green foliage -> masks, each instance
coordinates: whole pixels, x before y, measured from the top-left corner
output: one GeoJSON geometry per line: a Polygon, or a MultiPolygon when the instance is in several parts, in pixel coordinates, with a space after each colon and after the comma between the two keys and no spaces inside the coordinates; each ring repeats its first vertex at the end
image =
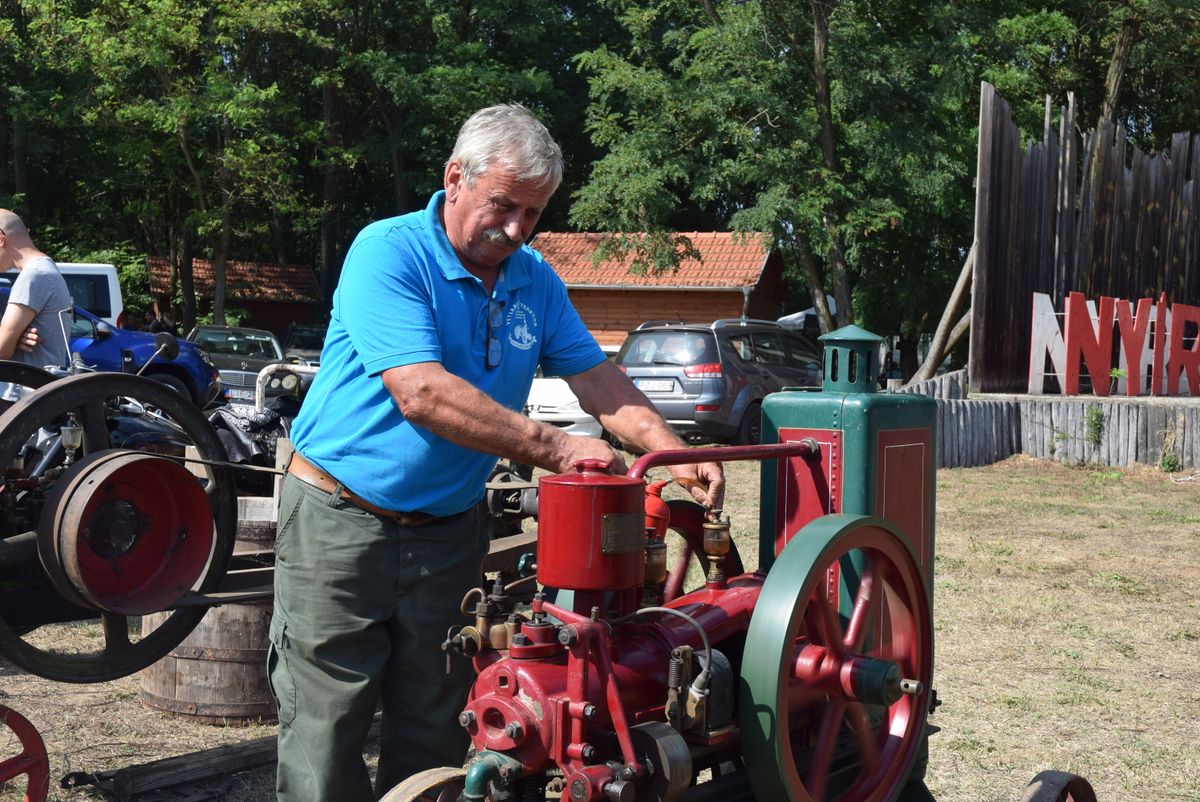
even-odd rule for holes
{"type": "Polygon", "coordinates": [[[55,255],[129,249],[129,254],[177,255],[190,246],[196,256],[316,263],[330,287],[353,235],[367,221],[421,207],[437,187],[458,123],[478,107],[495,101],[523,101],[545,120],[564,148],[568,164],[563,186],[543,218],[543,228],[647,233],[647,238],[611,241],[636,270],[668,270],[688,249],[679,232],[715,230],[766,231],[775,238],[793,286],[833,290],[834,246],[843,250],[856,321],[879,333],[914,337],[933,328],[971,242],[978,86],[984,78],[998,85],[1025,131],[1039,137],[1046,93],[1059,105],[1074,90],[1085,130],[1099,116],[1107,67],[1120,31],[1132,23],[1138,29],[1119,98],[1117,118],[1142,148],[1164,148],[1173,132],[1193,129],[1200,91],[1200,11],[1191,0],[1131,0],[914,4],[840,0],[818,4],[760,0],[690,4],[672,0],[481,0],[466,6],[410,0],[371,6],[346,0],[219,0],[140,0],[99,4],[75,0],[24,0],[0,5],[0,204],[26,215],[39,243],[53,243],[55,255]],[[830,128],[821,129],[813,8],[826,10],[830,128]]]}
{"type": "Polygon", "coordinates": [[[1174,473],[1182,470],[1182,462],[1179,456],[1173,452],[1165,451],[1160,455],[1159,465],[1159,469],[1166,473],[1174,473]]]}
{"type": "Polygon", "coordinates": [[[1094,449],[1099,448],[1103,432],[1105,421],[1105,416],[1102,410],[1098,407],[1088,407],[1084,414],[1085,442],[1094,449]]]}

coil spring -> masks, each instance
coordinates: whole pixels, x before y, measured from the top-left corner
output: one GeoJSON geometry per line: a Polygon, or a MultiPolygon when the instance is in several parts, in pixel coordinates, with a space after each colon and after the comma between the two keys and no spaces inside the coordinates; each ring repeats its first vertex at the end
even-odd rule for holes
{"type": "Polygon", "coordinates": [[[668,688],[678,689],[682,686],[683,678],[683,661],[679,656],[678,651],[673,651],[669,663],[667,683],[668,688]]]}
{"type": "Polygon", "coordinates": [[[522,798],[522,802],[545,802],[546,798],[546,782],[537,778],[526,778],[521,781],[522,798]]]}

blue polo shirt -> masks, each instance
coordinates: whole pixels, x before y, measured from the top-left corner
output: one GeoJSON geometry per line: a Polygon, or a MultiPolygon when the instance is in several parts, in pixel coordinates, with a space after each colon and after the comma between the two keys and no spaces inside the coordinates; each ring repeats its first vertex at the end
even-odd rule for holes
{"type": "Polygon", "coordinates": [[[384,385],[380,374],[389,368],[434,361],[512,410],[522,409],[539,362],[547,375],[572,375],[593,368],[606,358],[568,300],[564,284],[539,254],[525,245],[504,262],[492,294],[462,266],[442,227],[438,213],[445,192],[437,192],[425,210],[371,223],[359,233],[347,254],[337,288],[320,367],[291,430],[295,450],[371,503],[388,509],[446,515],[462,512],[479,501],[496,457],[459,446],[407,421],[384,385]],[[489,347],[499,363],[488,368],[489,347]]]}

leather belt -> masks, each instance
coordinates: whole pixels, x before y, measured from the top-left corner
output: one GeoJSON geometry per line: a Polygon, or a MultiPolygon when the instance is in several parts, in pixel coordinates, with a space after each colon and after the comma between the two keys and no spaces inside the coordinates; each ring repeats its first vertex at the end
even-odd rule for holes
{"type": "Polygon", "coordinates": [[[437,519],[437,516],[422,512],[401,512],[378,507],[354,493],[332,477],[308,461],[299,454],[294,452],[287,467],[287,472],[301,481],[331,495],[340,486],[339,498],[365,511],[407,527],[419,527],[437,519]]]}

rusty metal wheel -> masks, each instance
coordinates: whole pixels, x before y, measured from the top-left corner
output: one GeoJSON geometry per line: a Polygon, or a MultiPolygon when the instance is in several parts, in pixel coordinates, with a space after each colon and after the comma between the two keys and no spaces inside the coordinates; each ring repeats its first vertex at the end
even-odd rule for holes
{"type": "MultiPolygon", "coordinates": [[[[708,564],[703,551],[703,525],[705,521],[705,508],[696,502],[678,499],[666,502],[670,512],[670,523],[668,530],[683,538],[684,548],[669,567],[663,594],[664,602],[672,601],[685,593],[683,586],[690,566],[695,559],[702,571],[706,571],[708,564]]],[[[730,550],[723,562],[725,577],[730,578],[743,574],[744,569],[736,544],[730,541],[730,550]]]]}
{"type": "Polygon", "coordinates": [[[136,641],[130,635],[131,617],[187,593],[216,591],[228,567],[236,529],[237,503],[231,469],[224,465],[198,465],[195,477],[176,465],[167,466],[131,447],[162,447],[171,453],[193,445],[202,461],[226,462],[226,453],[210,423],[191,402],[154,380],[125,374],[91,373],[59,379],[25,396],[0,416],[0,465],[8,468],[0,495],[32,510],[27,516],[40,531],[8,532],[0,544],[0,602],[0,654],[27,671],[52,680],[84,683],[110,680],[136,672],[161,658],[187,636],[207,611],[203,605],[177,609],[154,632],[136,641]],[[154,565],[138,565],[136,574],[150,584],[135,585],[118,575],[142,554],[141,545],[157,542],[157,554],[164,557],[183,541],[159,541],[168,512],[168,527],[186,520],[194,533],[201,517],[213,526],[208,547],[189,555],[187,565],[156,576],[154,565]],[[94,642],[72,644],[68,647],[42,645],[37,629],[49,624],[100,618],[101,627],[94,642]],[[20,455],[30,453],[31,445],[52,444],[35,450],[37,467],[13,468],[20,455]],[[156,581],[184,585],[166,596],[153,592],[156,581]],[[66,429],[77,431],[79,447],[63,449],[66,429]],[[128,448],[105,456],[119,432],[128,448]],[[131,423],[145,430],[126,436],[131,423]],[[165,434],[156,442],[150,430],[165,434]],[[119,600],[136,596],[132,605],[119,600]]]}
{"type": "Polygon", "coordinates": [[[380,802],[455,802],[462,791],[466,772],[465,768],[441,767],[424,771],[410,777],[391,789],[381,798],[380,802]]]}
{"type": "Polygon", "coordinates": [[[1049,770],[1041,772],[1034,777],[1027,788],[1021,802],[1096,802],[1096,795],[1089,783],[1082,776],[1060,771],[1049,770]]]}
{"type": "Polygon", "coordinates": [[[894,799],[905,784],[923,736],[932,672],[932,623],[927,588],[909,543],[883,519],[849,515],[829,515],[811,522],[792,538],[767,575],[748,630],[743,655],[740,706],[743,757],[758,802],[883,802],[894,799]]]}
{"type": "Polygon", "coordinates": [[[45,802],[49,792],[49,761],[43,740],[34,726],[23,716],[7,707],[0,705],[0,724],[7,726],[16,736],[21,746],[21,751],[14,756],[6,758],[0,753],[0,788],[11,779],[23,775],[28,778],[23,802],[45,802]]]}

